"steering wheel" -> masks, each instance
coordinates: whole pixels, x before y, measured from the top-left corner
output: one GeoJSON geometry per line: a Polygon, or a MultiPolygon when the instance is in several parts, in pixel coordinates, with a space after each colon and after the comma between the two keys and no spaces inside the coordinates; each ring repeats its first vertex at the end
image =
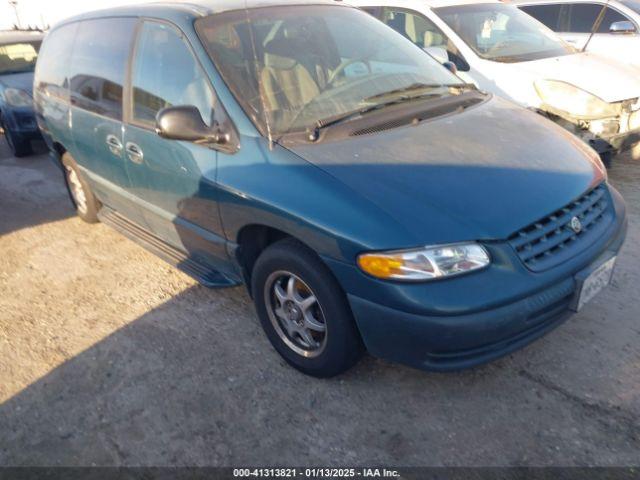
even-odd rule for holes
{"type": "Polygon", "coordinates": [[[370,74],[372,73],[372,69],[369,61],[363,59],[358,58],[354,59],[350,59],[344,60],[338,65],[329,78],[327,82],[326,87],[332,86],[335,81],[342,72],[344,72],[347,67],[354,64],[361,63],[366,66],[370,74]]]}

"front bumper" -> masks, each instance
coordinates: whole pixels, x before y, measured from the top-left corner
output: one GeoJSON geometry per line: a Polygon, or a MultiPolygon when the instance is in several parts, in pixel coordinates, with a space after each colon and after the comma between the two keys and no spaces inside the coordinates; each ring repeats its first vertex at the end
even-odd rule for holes
{"type": "Polygon", "coordinates": [[[560,325],[571,315],[569,305],[575,290],[575,282],[571,279],[519,302],[494,310],[456,317],[435,317],[418,316],[392,310],[349,295],[349,300],[362,332],[366,332],[364,341],[372,355],[430,371],[452,371],[468,368],[494,360],[523,347],[560,325]]]}
{"type": "Polygon", "coordinates": [[[372,355],[425,370],[444,371],[464,369],[496,359],[523,347],[547,333],[569,318],[576,293],[576,274],[600,264],[618,252],[624,242],[627,228],[624,204],[619,194],[615,193],[616,219],[603,237],[573,259],[545,274],[501,272],[502,266],[495,266],[486,271],[422,286],[424,292],[433,287],[439,292],[460,297],[465,296],[476,304],[464,312],[464,306],[450,311],[442,307],[428,314],[415,311],[415,302],[409,301],[415,294],[416,285],[395,286],[393,299],[383,298],[378,291],[366,298],[362,289],[358,293],[348,292],[348,298],[355,318],[367,349],[372,355]],[[472,290],[474,283],[479,290],[484,287],[479,300],[472,290]],[[397,296],[405,294],[405,300],[397,296]],[[406,309],[401,305],[407,301],[406,309]]]}
{"type": "Polygon", "coordinates": [[[36,121],[35,114],[32,108],[27,107],[15,108],[9,108],[5,107],[3,110],[3,122],[8,129],[10,129],[14,136],[24,140],[32,140],[40,137],[40,131],[36,121]]]}
{"type": "Polygon", "coordinates": [[[640,142],[640,111],[625,111],[621,116],[614,118],[586,121],[558,116],[557,122],[580,137],[594,149],[601,156],[623,152],[632,148],[640,142]]]}
{"type": "Polygon", "coordinates": [[[609,134],[597,133],[587,130],[583,131],[581,135],[597,153],[601,155],[621,153],[631,149],[636,145],[640,143],[640,128],[633,130],[628,130],[621,133],[609,134]]]}
{"type": "Polygon", "coordinates": [[[635,130],[613,136],[605,140],[617,151],[622,152],[630,149],[637,144],[640,143],[640,129],[635,130]]]}

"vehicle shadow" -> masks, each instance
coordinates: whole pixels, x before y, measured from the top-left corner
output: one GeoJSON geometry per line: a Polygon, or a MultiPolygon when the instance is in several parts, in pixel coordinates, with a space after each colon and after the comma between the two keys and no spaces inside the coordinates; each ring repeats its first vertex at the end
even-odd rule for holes
{"type": "Polygon", "coordinates": [[[34,142],[34,155],[22,158],[14,158],[6,144],[4,136],[0,135],[0,236],[25,228],[68,218],[75,215],[66,191],[62,174],[53,164],[46,154],[46,148],[42,143],[34,142]]]}
{"type": "Polygon", "coordinates": [[[432,375],[368,358],[344,376],[324,381],[306,377],[284,363],[266,340],[244,289],[225,290],[225,295],[196,285],[144,315],[64,363],[0,405],[0,466],[55,465],[180,465],[285,464],[292,465],[317,459],[322,462],[387,462],[403,458],[402,444],[390,448],[389,438],[410,419],[414,426],[404,433],[413,436],[428,417],[416,422],[417,413],[428,401],[429,395],[403,412],[395,406],[407,403],[407,384],[425,392],[459,388],[460,382],[479,376],[479,372],[445,376],[432,375]],[[374,411],[377,422],[370,421],[374,411]]]}
{"type": "MultiPolygon", "coordinates": [[[[251,305],[242,289],[231,290],[228,296],[200,287],[193,287],[131,323],[52,371],[0,406],[0,465],[55,465],[223,464],[235,460],[244,452],[259,452],[263,462],[272,461],[281,441],[255,435],[255,430],[291,427],[293,436],[285,443],[291,447],[321,412],[310,409],[320,389],[338,384],[339,380],[323,383],[304,377],[285,365],[267,343],[257,321],[238,321],[242,318],[254,318],[251,305]],[[301,389],[310,393],[299,398],[301,389]],[[294,405],[301,400],[305,405],[294,405]]],[[[330,411],[331,404],[325,404],[320,410],[330,411]]]]}

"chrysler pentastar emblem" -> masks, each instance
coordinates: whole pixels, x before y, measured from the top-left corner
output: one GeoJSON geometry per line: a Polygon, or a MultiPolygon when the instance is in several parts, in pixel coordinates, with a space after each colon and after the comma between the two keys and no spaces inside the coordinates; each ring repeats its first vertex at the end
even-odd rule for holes
{"type": "Polygon", "coordinates": [[[573,217],[571,220],[570,225],[571,229],[577,234],[581,232],[583,227],[581,222],[578,217],[573,217]]]}

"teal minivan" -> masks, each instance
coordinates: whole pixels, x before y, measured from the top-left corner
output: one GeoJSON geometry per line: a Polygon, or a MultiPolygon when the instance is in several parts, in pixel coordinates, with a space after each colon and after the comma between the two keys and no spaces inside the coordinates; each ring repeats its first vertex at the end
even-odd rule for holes
{"type": "Polygon", "coordinates": [[[287,362],[307,374],[323,377],[339,374],[355,364],[364,352],[426,370],[455,370],[486,362],[516,350],[553,329],[609,283],[626,231],[625,206],[594,151],[548,120],[466,84],[408,40],[369,15],[339,2],[321,0],[303,4],[281,0],[226,1],[145,5],[84,14],[57,25],[46,37],[37,65],[34,92],[37,119],[55,162],[59,165],[78,215],[87,222],[105,222],[211,288],[246,284],[268,338],[287,362]]]}

